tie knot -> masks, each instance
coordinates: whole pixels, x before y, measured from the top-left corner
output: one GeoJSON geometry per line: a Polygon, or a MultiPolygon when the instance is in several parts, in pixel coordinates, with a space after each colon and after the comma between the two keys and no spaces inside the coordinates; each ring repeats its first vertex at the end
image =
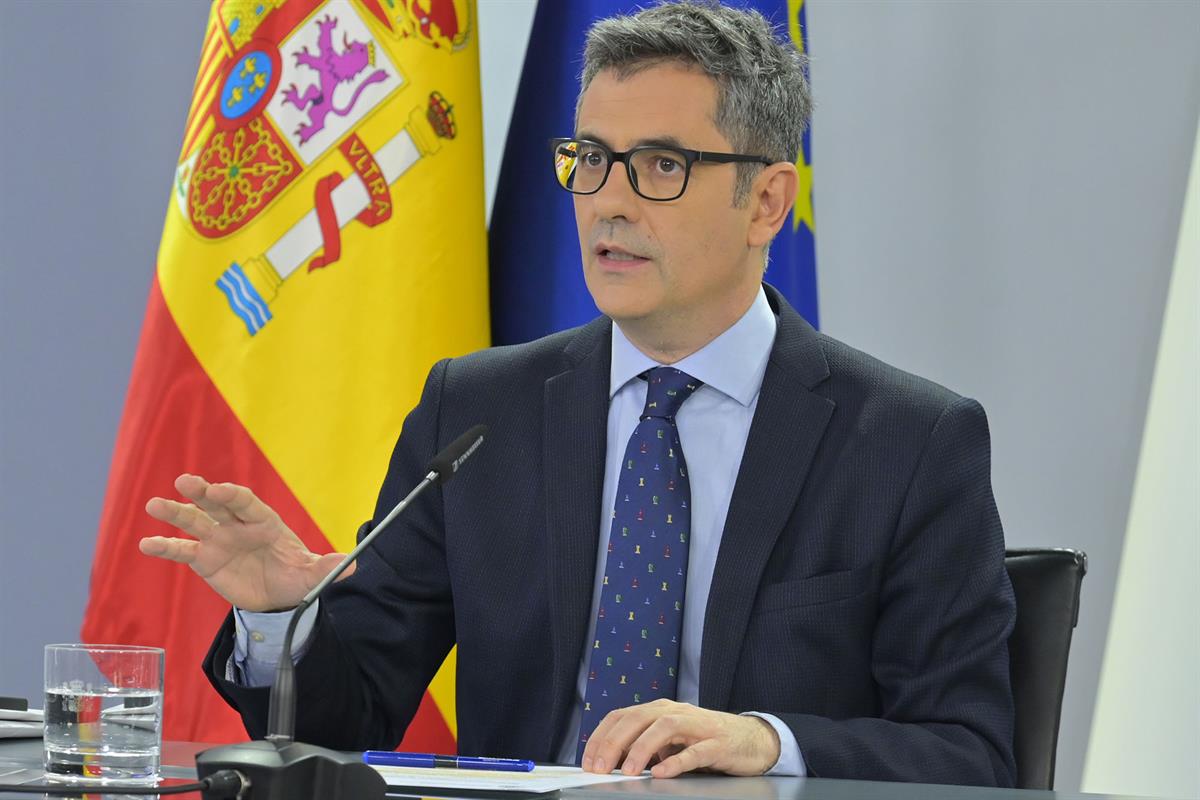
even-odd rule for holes
{"type": "Polygon", "coordinates": [[[673,367],[657,367],[642,374],[648,385],[646,404],[642,415],[643,419],[651,417],[673,420],[685,400],[689,397],[701,386],[702,382],[673,367]]]}

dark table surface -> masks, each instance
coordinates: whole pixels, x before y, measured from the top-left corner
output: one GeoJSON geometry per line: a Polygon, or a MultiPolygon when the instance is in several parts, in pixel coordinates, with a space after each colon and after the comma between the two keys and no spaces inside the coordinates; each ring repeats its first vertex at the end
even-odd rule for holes
{"type": "MultiPolygon", "coordinates": [[[[684,797],[708,800],[792,800],[1129,800],[1129,796],[1001,789],[921,784],[904,784],[810,778],[735,778],[694,774],[670,780],[640,780],[564,791],[554,796],[565,800],[615,800],[620,797],[641,800],[684,797]]],[[[0,740],[0,783],[41,782],[41,739],[36,739],[0,740]]],[[[210,745],[181,742],[165,742],[163,754],[163,773],[169,784],[195,780],[194,755],[210,745]]],[[[0,792],[0,800],[37,797],[42,795],[0,792]]],[[[120,797],[124,795],[87,792],[89,800],[120,797]]],[[[199,800],[199,793],[171,796],[185,800],[199,800]]]]}

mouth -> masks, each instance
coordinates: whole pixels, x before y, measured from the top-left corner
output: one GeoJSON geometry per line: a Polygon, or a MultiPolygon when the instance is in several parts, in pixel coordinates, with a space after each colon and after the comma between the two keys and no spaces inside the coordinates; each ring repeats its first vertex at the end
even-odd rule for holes
{"type": "Polygon", "coordinates": [[[628,269],[646,263],[649,259],[614,245],[602,243],[592,250],[599,263],[606,268],[616,270],[628,269]]]}

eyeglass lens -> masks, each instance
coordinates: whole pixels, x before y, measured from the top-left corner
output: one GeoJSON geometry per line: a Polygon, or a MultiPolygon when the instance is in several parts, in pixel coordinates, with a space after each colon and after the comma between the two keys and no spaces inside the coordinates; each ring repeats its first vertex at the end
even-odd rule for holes
{"type": "MultiPolygon", "coordinates": [[[[682,193],[687,173],[687,162],[683,153],[670,148],[647,148],[637,150],[628,156],[628,164],[634,189],[648,199],[673,199],[682,193]]],[[[604,182],[609,172],[609,152],[595,145],[584,141],[567,141],[555,148],[555,171],[561,186],[571,192],[585,194],[597,191],[604,182]]]]}

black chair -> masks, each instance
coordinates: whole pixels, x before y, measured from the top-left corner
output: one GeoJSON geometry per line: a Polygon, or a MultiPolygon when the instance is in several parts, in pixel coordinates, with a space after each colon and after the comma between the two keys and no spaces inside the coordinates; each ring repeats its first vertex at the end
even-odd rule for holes
{"type": "Polygon", "coordinates": [[[1016,599],[1017,615],[1015,627],[1009,641],[1011,678],[1015,707],[1015,732],[1014,749],[1019,789],[1053,789],[1056,750],[1072,632],[1078,621],[1081,582],[1087,570],[1087,556],[1081,551],[1066,549],[1011,549],[1006,552],[1006,564],[1016,599]]]}

